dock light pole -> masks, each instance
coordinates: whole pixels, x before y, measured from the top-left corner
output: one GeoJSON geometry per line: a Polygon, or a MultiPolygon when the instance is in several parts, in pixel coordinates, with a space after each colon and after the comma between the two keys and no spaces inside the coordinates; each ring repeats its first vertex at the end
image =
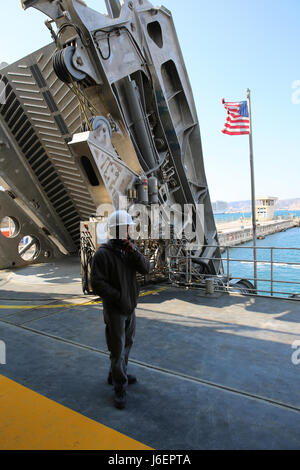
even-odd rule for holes
{"type": "Polygon", "coordinates": [[[255,183],[254,164],[253,149],[252,126],[251,102],[251,93],[249,87],[247,90],[247,97],[250,127],[249,139],[250,155],[251,182],[251,193],[252,215],[253,237],[253,246],[254,268],[254,277],[255,281],[254,282],[255,289],[257,292],[257,248],[256,250],[257,242],[257,235],[256,212],[256,204],[255,183]]]}

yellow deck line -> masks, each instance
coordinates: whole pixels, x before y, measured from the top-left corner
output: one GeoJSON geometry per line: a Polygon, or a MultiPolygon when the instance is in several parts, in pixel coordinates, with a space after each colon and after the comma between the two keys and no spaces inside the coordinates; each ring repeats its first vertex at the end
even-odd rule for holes
{"type": "MultiPolygon", "coordinates": [[[[68,304],[46,305],[0,305],[0,309],[23,309],[21,310],[30,309],[44,309],[65,308],[70,308],[88,306],[97,305],[102,304],[102,301],[98,301],[96,302],[88,302],[76,304],[68,304]]],[[[155,290],[141,293],[139,297],[142,297],[150,295],[154,295],[158,293],[162,292],[166,290],[166,288],[162,288],[155,290]]]]}
{"type": "MultiPolygon", "coordinates": [[[[116,431],[67,408],[5,377],[0,375],[0,450],[152,450],[149,447],[116,431]]],[[[101,407],[100,397],[97,406],[101,407]]]]}

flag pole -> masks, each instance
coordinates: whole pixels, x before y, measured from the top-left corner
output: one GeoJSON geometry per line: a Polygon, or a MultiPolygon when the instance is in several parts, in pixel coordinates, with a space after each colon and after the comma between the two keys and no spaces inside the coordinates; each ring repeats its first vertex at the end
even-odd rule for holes
{"type": "Polygon", "coordinates": [[[254,269],[254,284],[256,292],[257,290],[257,235],[256,212],[256,204],[255,185],[254,162],[253,149],[252,126],[251,102],[251,93],[249,87],[247,90],[247,98],[249,114],[250,126],[249,140],[250,154],[250,159],[251,181],[251,195],[252,215],[253,237],[253,247],[254,269]]]}

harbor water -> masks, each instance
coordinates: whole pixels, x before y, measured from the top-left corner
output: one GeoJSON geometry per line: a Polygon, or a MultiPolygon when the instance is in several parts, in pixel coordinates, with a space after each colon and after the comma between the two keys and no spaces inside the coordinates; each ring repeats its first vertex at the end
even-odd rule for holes
{"type": "MultiPolygon", "coordinates": [[[[294,294],[300,294],[300,264],[292,264],[300,262],[300,227],[295,227],[284,232],[280,232],[269,236],[262,240],[257,240],[257,258],[258,262],[257,266],[258,284],[259,295],[270,295],[271,287],[271,252],[270,247],[274,247],[273,256],[273,261],[279,263],[273,265],[273,286],[274,296],[288,297],[294,294]],[[286,248],[284,251],[278,248],[286,248]],[[297,247],[299,250],[292,250],[297,247]],[[286,283],[291,282],[291,284],[286,283]]],[[[230,276],[248,279],[254,278],[253,255],[253,249],[248,247],[252,247],[252,242],[248,242],[236,247],[230,249],[230,259],[241,260],[239,261],[230,261],[230,276]]],[[[240,214],[221,214],[215,215],[216,221],[220,221],[221,216],[223,221],[230,220],[235,220],[242,216],[249,217],[250,214],[240,214]],[[235,216],[235,219],[229,218],[235,216]]],[[[281,216],[294,215],[300,218],[300,211],[277,211],[276,216],[283,215],[281,216]]],[[[223,255],[225,272],[227,272],[226,251],[223,255]]]]}

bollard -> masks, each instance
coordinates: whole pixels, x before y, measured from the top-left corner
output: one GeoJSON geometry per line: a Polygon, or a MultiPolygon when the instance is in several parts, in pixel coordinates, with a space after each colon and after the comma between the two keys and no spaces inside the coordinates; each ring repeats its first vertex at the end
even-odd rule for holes
{"type": "Polygon", "coordinates": [[[209,278],[207,279],[206,280],[206,295],[213,295],[215,292],[214,280],[213,278],[209,278]]]}

